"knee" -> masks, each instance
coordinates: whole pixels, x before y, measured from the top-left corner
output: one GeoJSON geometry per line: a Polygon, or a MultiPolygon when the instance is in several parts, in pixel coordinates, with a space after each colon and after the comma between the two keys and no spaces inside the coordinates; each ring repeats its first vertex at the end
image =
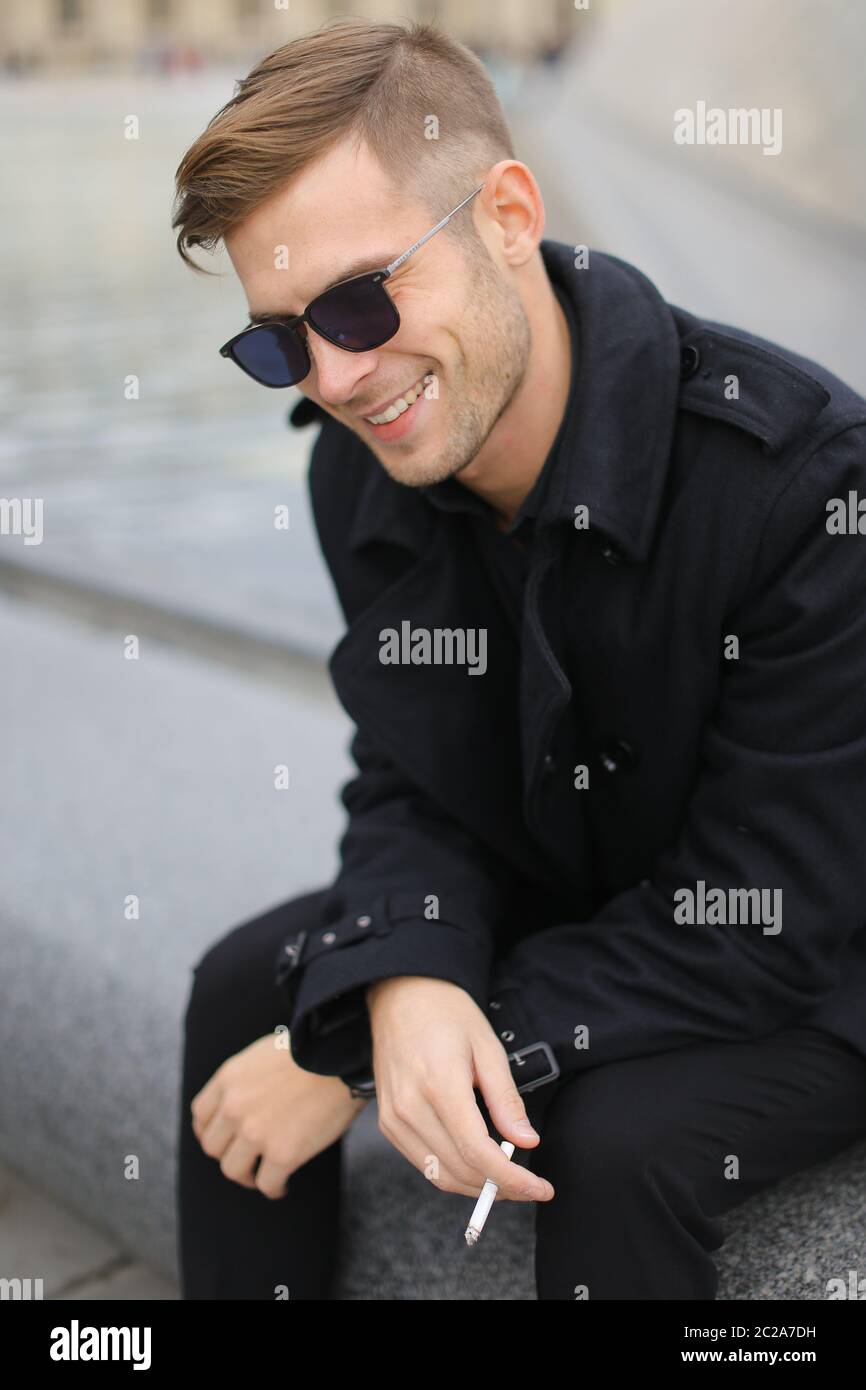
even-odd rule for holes
{"type": "Polygon", "coordinates": [[[323,897],[322,890],[291,900],[233,927],[209,947],[193,968],[185,1016],[185,1030],[221,1029],[229,1018],[248,1017],[251,1022],[260,1015],[278,1013],[282,999],[277,986],[277,972],[281,945],[291,933],[317,920],[323,897]]]}
{"type": "Polygon", "coordinates": [[[665,1167],[670,1137],[652,1106],[635,1105],[621,1086],[599,1069],[566,1084],[548,1111],[543,1137],[548,1167],[539,1168],[556,1187],[557,1180],[579,1183],[584,1191],[599,1194],[606,1189],[621,1194],[624,1188],[643,1185],[660,1174],[665,1167]]]}
{"type": "Polygon", "coordinates": [[[236,940],[236,928],[210,946],[204,954],[193,967],[184,1020],[186,1031],[199,1027],[202,1020],[206,1022],[221,1019],[232,995],[237,1002],[241,971],[241,959],[236,940]]]}

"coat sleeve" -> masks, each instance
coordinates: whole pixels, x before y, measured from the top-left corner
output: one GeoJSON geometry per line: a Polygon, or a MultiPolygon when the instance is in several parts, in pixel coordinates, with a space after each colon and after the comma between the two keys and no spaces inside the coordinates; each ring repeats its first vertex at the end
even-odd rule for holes
{"type": "Polygon", "coordinates": [[[840,956],[866,919],[866,536],[827,534],[827,501],[866,483],[863,430],[838,435],[831,450],[797,474],[773,506],[735,610],[726,616],[719,637],[720,655],[725,634],[739,636],[739,660],[721,660],[718,703],[704,731],[702,764],[676,840],[657,860],[651,877],[614,897],[590,920],[553,925],[521,939],[496,967],[490,990],[514,987],[537,1036],[549,1038],[564,1077],[590,1067],[698,1042],[753,1040],[808,1014],[838,982],[840,956]],[[740,925],[687,921],[686,888],[697,894],[700,879],[710,889],[766,889],[763,923],[739,916],[740,925]]]}
{"type": "MultiPolygon", "coordinates": [[[[486,1002],[496,923],[508,903],[511,874],[508,865],[451,819],[380,751],[363,729],[357,729],[351,749],[358,773],[341,792],[348,819],[340,847],[340,873],[323,898],[322,918],[308,932],[281,944],[276,978],[289,997],[291,1050],[300,1067],[327,1075],[338,1075],[370,1065],[372,1048],[364,990],[374,981],[400,975],[420,975],[448,980],[460,986],[483,1008],[486,1002]]],[[[310,472],[310,488],[316,529],[344,616],[349,623],[375,595],[375,586],[392,580],[386,568],[375,582],[369,565],[361,576],[352,563],[346,537],[352,514],[351,467],[339,438],[325,426],[314,448],[310,472]]]]}
{"type": "Polygon", "coordinates": [[[341,1074],[371,1062],[371,1040],[364,990],[374,981],[400,975],[422,975],[450,981],[466,991],[484,1009],[494,946],[494,924],[504,911],[509,877],[504,865],[410,785],[388,760],[376,753],[359,730],[351,747],[359,772],[341,793],[349,821],[340,845],[341,871],[324,898],[322,918],[299,944],[294,937],[283,944],[277,980],[288,989],[292,1003],[290,1030],[293,1056],[302,1068],[326,1074],[341,1074]]]}

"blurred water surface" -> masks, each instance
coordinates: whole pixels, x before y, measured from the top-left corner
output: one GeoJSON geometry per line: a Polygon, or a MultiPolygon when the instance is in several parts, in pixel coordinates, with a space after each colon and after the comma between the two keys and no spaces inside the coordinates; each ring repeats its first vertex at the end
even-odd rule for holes
{"type": "Polygon", "coordinates": [[[218,346],[246,322],[246,300],[226,254],[199,258],[221,278],[196,276],[178,257],[170,222],[175,170],[187,146],[232,93],[238,73],[212,70],[180,77],[96,75],[8,80],[0,86],[0,135],[5,211],[0,227],[0,291],[6,310],[0,353],[0,483],[3,494],[44,498],[44,541],[25,548],[20,537],[0,536],[0,557],[216,615],[228,613],[286,638],[299,629],[324,652],[340,629],[330,589],[314,550],[303,478],[311,434],[288,429],[285,418],[298,393],[265,391],[218,355],[218,346]],[[291,531],[274,532],[273,508],[281,503],[290,507],[291,531]],[[139,399],[125,399],[125,382],[131,375],[139,379],[139,399]],[[125,123],[131,114],[139,120],[139,139],[125,138],[125,123]]]}
{"type": "Polygon", "coordinates": [[[291,393],[265,393],[217,355],[217,347],[246,320],[245,298],[225,254],[201,261],[224,272],[220,279],[195,276],[177,257],[170,218],[174,171],[186,147],[233,90],[234,73],[212,71],[180,78],[88,76],[77,79],[7,81],[0,89],[0,142],[6,210],[0,226],[0,276],[7,328],[0,358],[3,421],[2,464],[5,478],[35,468],[42,478],[203,469],[243,472],[291,468],[305,453],[284,426],[291,393]],[[140,378],[140,400],[125,400],[124,379],[132,373],[140,378]],[[140,138],[125,139],[124,123],[129,114],[139,117],[140,138]]]}

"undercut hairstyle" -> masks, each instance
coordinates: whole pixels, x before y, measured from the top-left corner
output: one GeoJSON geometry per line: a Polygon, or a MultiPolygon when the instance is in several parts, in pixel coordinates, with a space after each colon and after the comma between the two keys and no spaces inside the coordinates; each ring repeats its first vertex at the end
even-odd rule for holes
{"type": "MultiPolygon", "coordinates": [[[[171,226],[178,229],[176,247],[183,261],[199,273],[209,273],[187,253],[192,246],[214,251],[226,235],[340,140],[351,137],[366,142],[394,184],[397,195],[425,206],[433,226],[481,184],[494,163],[515,157],[511,136],[493,83],[479,57],[432,23],[392,24],[340,18],[283,45],[262,60],[236,86],[235,94],[217,113],[184,155],[175,176],[176,192],[171,226]]],[[[443,229],[470,255],[486,250],[470,217],[458,216],[443,229]]]]}

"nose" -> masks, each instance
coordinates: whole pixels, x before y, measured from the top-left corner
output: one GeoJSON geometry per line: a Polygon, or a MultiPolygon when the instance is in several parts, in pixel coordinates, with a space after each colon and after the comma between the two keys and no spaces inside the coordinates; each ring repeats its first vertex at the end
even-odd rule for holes
{"type": "Polygon", "coordinates": [[[308,330],[308,345],[315,373],[317,390],[323,401],[330,405],[341,406],[354,397],[360,381],[375,370],[377,364],[376,349],[360,353],[350,352],[331,343],[313,330],[308,330]]]}

